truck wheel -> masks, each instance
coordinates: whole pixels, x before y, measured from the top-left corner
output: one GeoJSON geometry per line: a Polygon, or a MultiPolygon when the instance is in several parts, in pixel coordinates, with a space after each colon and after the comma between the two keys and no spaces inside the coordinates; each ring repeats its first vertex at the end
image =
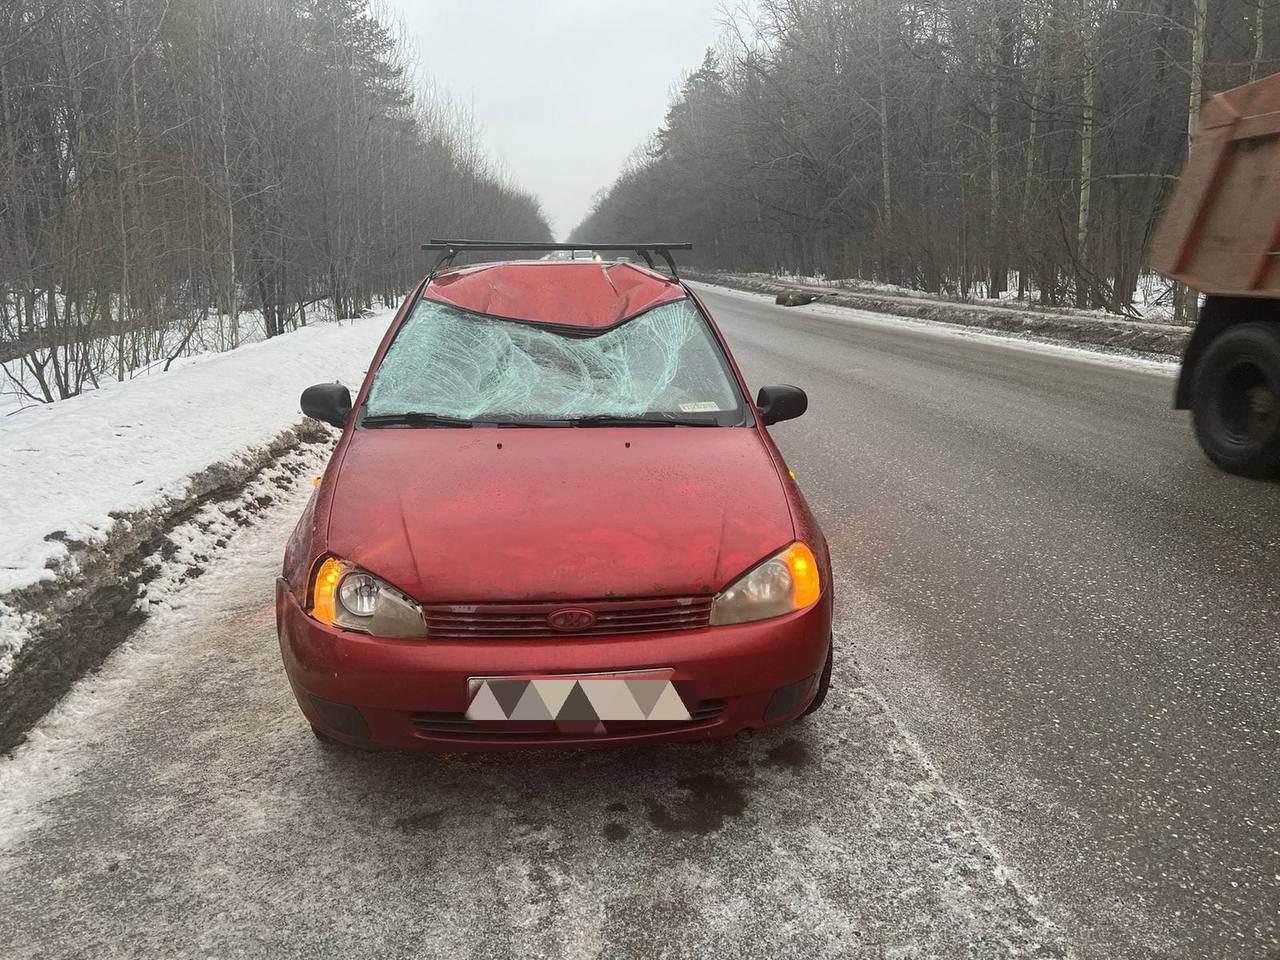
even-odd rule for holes
{"type": "Polygon", "coordinates": [[[813,699],[805,711],[801,714],[801,718],[809,716],[818,710],[825,700],[829,690],[833,666],[833,657],[834,647],[832,642],[828,650],[828,655],[813,699]]]}
{"type": "Polygon", "coordinates": [[[1197,438],[1206,455],[1217,465],[1228,472],[1254,477],[1270,475],[1280,470],[1280,323],[1255,323],[1233,325],[1211,342],[1197,365],[1192,397],[1193,424],[1197,438]]]}

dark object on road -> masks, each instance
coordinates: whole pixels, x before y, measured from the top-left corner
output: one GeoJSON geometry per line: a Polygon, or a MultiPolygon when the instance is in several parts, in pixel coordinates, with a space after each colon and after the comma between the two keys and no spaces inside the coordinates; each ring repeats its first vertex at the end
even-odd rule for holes
{"type": "Polygon", "coordinates": [[[820,299],[820,295],[797,292],[784,292],[778,294],[775,301],[776,304],[790,307],[807,305],[820,299]]]}
{"type": "Polygon", "coordinates": [[[1280,263],[1280,74],[1218,94],[1203,107],[1200,124],[1177,188],[1152,245],[1153,268],[1208,295],[1197,326],[1187,346],[1175,395],[1175,408],[1192,410],[1196,435],[1207,456],[1224,470],[1248,476],[1269,476],[1280,472],[1280,263]]]}
{"type": "Polygon", "coordinates": [[[441,258],[397,314],[354,400],[339,384],[317,385],[303,395],[304,413],[344,429],[329,466],[290,541],[277,591],[277,626],[285,668],[302,710],[318,736],[345,743],[444,750],[560,743],[593,744],[713,738],[787,723],[822,704],[831,676],[832,574],[825,540],[765,427],[805,413],[805,391],[787,384],[762,387],[754,403],[705,305],[674,275],[673,244],[579,245],[637,252],[651,267],[595,259],[511,261],[448,268],[453,254],[478,250],[548,252],[563,246],[432,241],[441,258]],[[668,263],[672,277],[651,269],[655,255],[668,263]]]}

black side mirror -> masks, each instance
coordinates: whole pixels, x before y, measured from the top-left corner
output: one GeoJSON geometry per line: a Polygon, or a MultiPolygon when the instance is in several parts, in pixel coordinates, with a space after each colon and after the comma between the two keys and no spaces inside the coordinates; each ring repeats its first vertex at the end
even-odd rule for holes
{"type": "Polygon", "coordinates": [[[306,388],[301,395],[301,409],[306,416],[340,428],[344,427],[352,409],[351,397],[347,387],[337,383],[323,383],[306,388]]]}
{"type": "Polygon", "coordinates": [[[763,423],[767,426],[783,421],[797,418],[806,412],[808,405],[807,395],[802,389],[789,385],[771,385],[760,388],[756,401],[763,423]]]}

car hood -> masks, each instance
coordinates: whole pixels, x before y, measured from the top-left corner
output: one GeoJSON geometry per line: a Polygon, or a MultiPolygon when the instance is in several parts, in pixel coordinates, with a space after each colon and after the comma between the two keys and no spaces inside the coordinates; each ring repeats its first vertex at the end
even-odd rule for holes
{"type": "Polygon", "coordinates": [[[794,539],[790,509],[778,472],[760,436],[751,428],[621,428],[411,429],[389,428],[355,431],[349,439],[330,506],[327,547],[425,602],[572,600],[707,594],[718,591],[755,563],[794,539]]]}

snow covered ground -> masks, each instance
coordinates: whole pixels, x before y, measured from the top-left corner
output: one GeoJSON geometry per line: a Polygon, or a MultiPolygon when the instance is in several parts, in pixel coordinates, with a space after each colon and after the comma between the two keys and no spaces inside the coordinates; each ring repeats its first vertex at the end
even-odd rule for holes
{"type": "MultiPolygon", "coordinates": [[[[973,303],[988,302],[985,283],[976,283],[968,300],[946,293],[931,293],[922,289],[859,279],[828,278],[822,275],[811,276],[784,273],[775,275],[761,274],[749,274],[788,282],[888,295],[949,300],[959,303],[973,303]]],[[[1147,273],[1139,276],[1133,294],[1132,308],[1135,315],[1144,321],[1156,323],[1172,323],[1171,281],[1157,274],[1147,273]]],[[[1035,307],[1038,303],[1038,290],[1033,287],[1028,292],[1028,299],[1018,299],[1016,276],[1010,276],[1011,286],[997,298],[1004,305],[1013,307],[1026,306],[1035,307]]],[[[1063,305],[1050,308],[1055,313],[1085,317],[1115,318],[1117,314],[1112,314],[1101,308],[1089,310],[1063,305]]]]}
{"type": "MultiPolygon", "coordinates": [[[[394,311],[387,310],[365,319],[312,325],[289,334],[224,353],[205,354],[176,361],[169,371],[152,373],[53,404],[30,407],[0,419],[0,487],[9,493],[0,503],[0,596],[57,576],[70,560],[66,541],[95,542],[108,536],[119,515],[146,510],[183,496],[191,476],[215,464],[231,462],[270,441],[301,419],[298,403],[300,392],[312,383],[337,380],[357,386],[394,311]]],[[[7,674],[31,624],[0,598],[0,680],[7,674]]]]}
{"type": "MultiPolygon", "coordinates": [[[[232,324],[229,316],[212,313],[157,330],[138,334],[138,344],[127,337],[123,345],[114,337],[99,337],[84,346],[78,360],[86,375],[92,370],[93,379],[102,384],[117,383],[121,347],[125,352],[125,380],[139,379],[163,371],[169,357],[178,357],[174,362],[238,348],[267,340],[266,323],[261,311],[247,310],[240,313],[234,326],[236,347],[232,347],[232,324]]],[[[30,407],[42,405],[40,387],[27,362],[21,359],[0,360],[0,418],[30,407]]],[[[324,325],[332,320],[332,311],[325,300],[308,307],[306,320],[312,325],[324,325]]],[[[48,382],[55,380],[50,366],[43,371],[48,382]]],[[[78,372],[73,368],[66,374],[74,383],[78,372]]],[[[48,360],[48,350],[35,351],[44,360],[48,360]]],[[[84,386],[85,393],[95,389],[91,382],[84,386]]],[[[16,311],[10,306],[10,316],[16,311]]]]}

